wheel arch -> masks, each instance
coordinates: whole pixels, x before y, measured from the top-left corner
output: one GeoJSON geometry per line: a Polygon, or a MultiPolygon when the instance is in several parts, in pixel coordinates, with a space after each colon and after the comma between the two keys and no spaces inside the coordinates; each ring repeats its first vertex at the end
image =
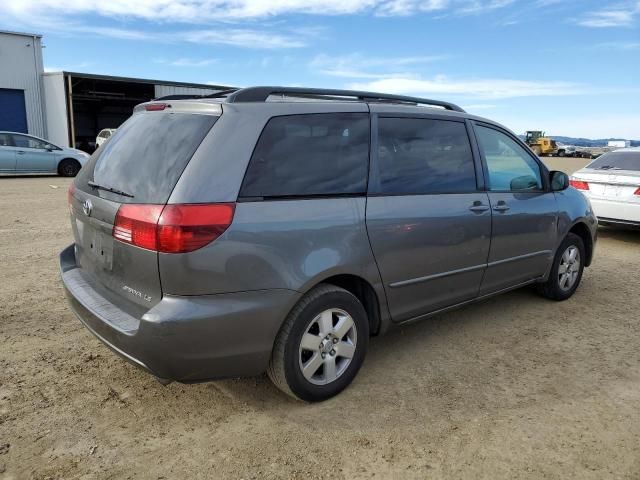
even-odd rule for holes
{"type": "Polygon", "coordinates": [[[568,233],[572,233],[578,236],[582,239],[585,249],[586,258],[585,265],[587,267],[591,264],[593,256],[594,246],[593,238],[592,238],[590,230],[586,223],[579,221],[570,228],[568,233]]]}
{"type": "Polygon", "coordinates": [[[364,307],[368,317],[371,337],[380,334],[383,330],[386,309],[386,304],[380,303],[387,299],[381,299],[372,284],[361,276],[345,273],[341,273],[330,276],[318,281],[308,288],[304,293],[311,290],[320,284],[331,284],[346,290],[358,298],[364,307]]]}

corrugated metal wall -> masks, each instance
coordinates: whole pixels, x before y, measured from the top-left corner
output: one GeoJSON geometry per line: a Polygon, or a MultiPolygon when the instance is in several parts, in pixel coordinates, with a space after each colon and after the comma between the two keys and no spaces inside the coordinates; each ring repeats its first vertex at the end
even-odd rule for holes
{"type": "Polygon", "coordinates": [[[63,147],[69,147],[69,138],[68,115],[67,102],[65,86],[65,75],[61,72],[45,73],[42,78],[43,80],[43,90],[46,103],[45,113],[48,136],[48,140],[54,144],[63,147]]]}
{"type": "Polygon", "coordinates": [[[167,85],[155,84],[155,92],[156,98],[171,95],[188,95],[192,94],[197,95],[206,95],[218,92],[219,90],[215,89],[211,89],[192,87],[185,87],[179,86],[167,85]]]}
{"type": "Polygon", "coordinates": [[[40,38],[31,36],[0,32],[0,88],[24,90],[25,105],[28,129],[29,134],[46,138],[47,134],[44,118],[44,107],[42,93],[41,74],[43,73],[42,54],[40,38]]]}

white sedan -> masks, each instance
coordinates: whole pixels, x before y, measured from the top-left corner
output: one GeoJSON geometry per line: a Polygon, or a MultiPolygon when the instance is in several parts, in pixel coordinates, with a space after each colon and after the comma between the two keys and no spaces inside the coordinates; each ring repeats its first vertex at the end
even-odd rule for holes
{"type": "Polygon", "coordinates": [[[570,184],[588,197],[600,224],[607,225],[623,225],[640,227],[640,148],[636,147],[608,152],[589,164],[584,168],[574,173],[570,180],[570,184]]]}

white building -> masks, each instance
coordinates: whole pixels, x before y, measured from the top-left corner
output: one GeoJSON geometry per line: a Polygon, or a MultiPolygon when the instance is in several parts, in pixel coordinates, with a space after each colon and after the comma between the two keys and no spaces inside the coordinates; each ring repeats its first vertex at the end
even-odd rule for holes
{"type": "Polygon", "coordinates": [[[630,147],[631,143],[630,141],[626,140],[612,140],[608,141],[608,147],[622,148],[626,148],[630,147]]]}
{"type": "Polygon", "coordinates": [[[218,92],[229,87],[212,85],[120,77],[72,72],[44,72],[43,67],[41,39],[40,35],[0,31],[0,130],[6,130],[27,133],[44,138],[59,146],[71,146],[92,152],[95,147],[95,139],[99,131],[105,128],[118,128],[132,113],[133,107],[137,104],[168,95],[205,95],[218,92]]]}
{"type": "Polygon", "coordinates": [[[42,79],[43,67],[41,41],[40,35],[0,31],[0,130],[6,130],[32,134],[38,136],[44,137],[47,133],[45,122],[45,105],[42,90],[42,79]]]}

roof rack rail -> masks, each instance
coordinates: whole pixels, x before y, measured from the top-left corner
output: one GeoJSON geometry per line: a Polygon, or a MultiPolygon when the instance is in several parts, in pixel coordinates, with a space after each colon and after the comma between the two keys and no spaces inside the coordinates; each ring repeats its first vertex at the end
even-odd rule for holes
{"type": "Polygon", "coordinates": [[[224,97],[238,90],[237,88],[227,88],[211,94],[198,95],[200,94],[176,94],[168,95],[156,98],[152,101],[175,100],[198,99],[213,98],[219,98],[224,97]]]}
{"type": "Polygon", "coordinates": [[[258,86],[240,89],[228,95],[226,101],[230,103],[261,102],[265,102],[270,95],[278,94],[308,98],[331,97],[331,100],[339,99],[339,97],[353,97],[357,100],[362,101],[419,104],[441,107],[448,110],[466,113],[463,109],[457,105],[447,102],[408,96],[376,93],[372,92],[332,89],[289,87],[258,86]]]}

